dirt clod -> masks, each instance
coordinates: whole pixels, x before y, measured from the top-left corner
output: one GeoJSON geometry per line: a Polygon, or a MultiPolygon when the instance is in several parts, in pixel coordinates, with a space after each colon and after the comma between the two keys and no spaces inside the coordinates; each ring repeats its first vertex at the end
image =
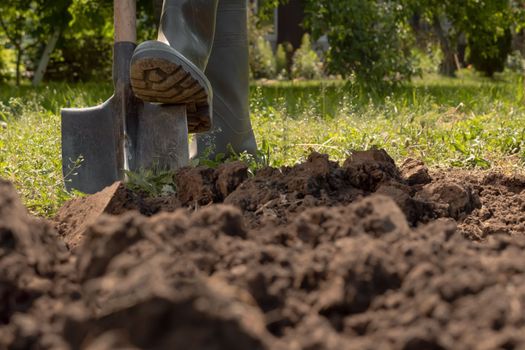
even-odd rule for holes
{"type": "Polygon", "coordinates": [[[459,183],[446,181],[438,181],[427,185],[417,194],[416,198],[430,202],[435,203],[437,213],[441,217],[451,217],[457,219],[465,217],[465,215],[470,214],[473,210],[481,207],[481,203],[477,194],[468,186],[460,185],[459,183]]]}
{"type": "Polygon", "coordinates": [[[401,175],[392,158],[383,150],[369,150],[371,151],[353,152],[351,157],[346,160],[343,166],[346,170],[351,184],[356,187],[369,192],[374,192],[381,183],[391,180],[401,181],[401,175]]]}
{"type": "Polygon", "coordinates": [[[145,300],[139,301],[99,317],[79,319],[68,319],[65,328],[66,337],[72,349],[94,346],[109,349],[118,346],[127,348],[190,349],[270,349],[270,345],[264,341],[267,337],[262,316],[255,307],[238,300],[235,290],[212,279],[198,280],[179,286],[175,289],[166,288],[160,295],[150,295],[145,300]]]}
{"type": "MultiPolygon", "coordinates": [[[[23,206],[13,186],[0,178],[0,348],[23,349],[52,333],[58,322],[52,321],[53,313],[63,308],[64,304],[73,299],[78,293],[78,287],[72,274],[71,257],[65,245],[49,223],[31,216],[23,206]]],[[[50,338],[49,343],[57,345],[61,341],[55,342],[50,338]]]]}
{"type": "Polygon", "coordinates": [[[227,163],[220,165],[217,170],[217,184],[218,192],[221,194],[222,198],[226,198],[230,194],[237,189],[237,187],[245,181],[248,177],[248,169],[247,165],[242,162],[236,161],[238,162],[227,163]]]}
{"type": "Polygon", "coordinates": [[[147,201],[139,200],[120,187],[68,204],[57,218],[59,235],[48,222],[29,216],[10,184],[0,180],[0,348],[21,349],[148,349],[152,348],[243,349],[525,349],[525,217],[525,182],[519,176],[450,170],[429,172],[421,162],[409,159],[399,170],[385,151],[356,152],[342,166],[315,152],[304,163],[279,169],[265,168],[248,178],[246,165],[236,162],[215,168],[185,168],[176,174],[178,198],[147,201]],[[91,207],[97,215],[89,225],[75,219],[91,207]]]}
{"type": "Polygon", "coordinates": [[[85,236],[84,233],[88,226],[92,224],[104,213],[108,213],[117,215],[123,212],[132,205],[132,201],[128,197],[127,191],[122,183],[118,182],[94,195],[80,198],[67,202],[59,211],[54,220],[57,224],[56,226],[59,233],[63,238],[63,240],[71,250],[82,244],[82,240],[85,236]]]}
{"type": "Polygon", "coordinates": [[[184,168],[177,172],[176,177],[176,184],[178,196],[179,199],[183,205],[206,205],[214,202],[216,195],[214,186],[215,180],[215,171],[212,169],[200,166],[195,168],[190,167],[184,168]]]}
{"type": "Polygon", "coordinates": [[[429,170],[423,162],[415,159],[409,158],[400,166],[400,170],[402,178],[406,181],[408,185],[412,186],[417,185],[425,185],[431,182],[432,178],[430,177],[429,170]]]}

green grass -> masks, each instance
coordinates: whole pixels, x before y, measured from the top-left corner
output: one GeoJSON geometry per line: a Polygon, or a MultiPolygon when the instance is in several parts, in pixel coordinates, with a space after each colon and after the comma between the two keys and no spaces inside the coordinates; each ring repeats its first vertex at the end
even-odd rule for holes
{"type": "MultiPolygon", "coordinates": [[[[523,78],[510,74],[502,75],[496,81],[483,78],[465,70],[457,80],[428,75],[386,97],[371,96],[361,91],[345,87],[345,83],[334,81],[269,83],[253,85],[251,99],[252,119],[259,146],[270,155],[270,164],[275,166],[290,165],[303,160],[312,150],[327,153],[335,160],[344,160],[352,150],[361,150],[376,147],[385,148],[397,162],[407,157],[420,158],[431,166],[453,166],[469,168],[499,167],[511,171],[521,168],[525,161],[525,110],[523,78]]],[[[74,85],[54,84],[41,88],[0,86],[0,161],[0,176],[14,182],[30,210],[40,215],[51,216],[64,201],[72,196],[63,189],[60,150],[60,108],[66,106],[84,107],[96,105],[110,96],[112,89],[109,83],[95,84],[91,83],[74,85]]]]}
{"type": "Polygon", "coordinates": [[[525,158],[525,112],[523,78],[513,75],[505,75],[496,80],[485,79],[466,71],[461,73],[458,79],[429,76],[418,80],[386,97],[372,97],[361,92],[345,88],[342,83],[289,83],[255,87],[252,102],[253,122],[260,144],[265,143],[271,151],[273,165],[280,165],[293,163],[303,158],[313,150],[329,154],[334,159],[343,160],[353,151],[375,147],[384,148],[398,161],[408,157],[420,158],[432,166],[487,167],[501,167],[510,168],[521,167],[525,158]]]}

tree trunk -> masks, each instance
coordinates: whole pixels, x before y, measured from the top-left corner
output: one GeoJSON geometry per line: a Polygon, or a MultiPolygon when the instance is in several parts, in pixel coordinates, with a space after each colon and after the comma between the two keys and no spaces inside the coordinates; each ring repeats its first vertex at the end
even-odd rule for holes
{"type": "Polygon", "coordinates": [[[45,48],[39,61],[38,67],[34,75],[32,84],[37,87],[42,81],[48,66],[51,55],[55,48],[61,33],[61,29],[58,27],[56,27],[47,44],[45,48]]]}
{"type": "Polygon", "coordinates": [[[19,86],[20,86],[21,80],[21,70],[22,52],[22,48],[20,47],[16,47],[16,85],[19,86]]]}
{"type": "Polygon", "coordinates": [[[443,53],[443,60],[440,65],[439,69],[439,73],[446,76],[454,77],[457,70],[457,55],[455,50],[452,45],[448,36],[444,31],[441,24],[441,21],[436,17],[433,24],[436,34],[440,42],[440,46],[443,53]]]}
{"type": "Polygon", "coordinates": [[[305,33],[302,23],[304,21],[305,15],[304,3],[300,0],[290,0],[285,3],[278,6],[277,17],[277,44],[282,44],[287,42],[292,44],[294,50],[298,49],[301,44],[302,38],[305,33]]]}

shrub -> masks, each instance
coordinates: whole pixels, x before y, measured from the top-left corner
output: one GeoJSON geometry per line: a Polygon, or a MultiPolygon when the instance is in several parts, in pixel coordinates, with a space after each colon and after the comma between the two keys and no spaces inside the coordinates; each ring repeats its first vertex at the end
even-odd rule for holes
{"type": "Polygon", "coordinates": [[[491,77],[497,72],[501,72],[504,70],[508,55],[511,53],[512,47],[512,36],[511,32],[508,28],[502,35],[498,36],[488,32],[483,35],[479,34],[475,36],[470,37],[468,41],[468,59],[477,71],[483,72],[486,76],[491,77]]]}
{"type": "Polygon", "coordinates": [[[289,77],[289,69],[288,58],[287,53],[283,44],[278,44],[275,56],[276,64],[276,70],[277,74],[281,79],[285,79],[289,77]]]}
{"type": "Polygon", "coordinates": [[[510,71],[522,74],[525,73],[525,61],[523,57],[523,56],[519,50],[515,50],[509,55],[507,59],[506,66],[510,71]]]}
{"type": "Polygon", "coordinates": [[[270,43],[263,37],[258,37],[252,51],[250,66],[253,79],[260,79],[264,78],[269,79],[275,78],[276,72],[276,63],[275,59],[270,43]]]}
{"type": "Polygon", "coordinates": [[[419,74],[438,74],[440,65],[443,60],[443,54],[439,45],[435,45],[429,44],[426,49],[422,49],[416,48],[412,50],[412,55],[416,63],[414,66],[414,71],[419,74]]]}
{"type": "Polygon", "coordinates": [[[111,76],[112,62],[112,46],[105,36],[96,34],[90,35],[82,33],[81,37],[77,39],[68,32],[60,41],[52,55],[46,74],[47,79],[52,80],[79,81],[104,80],[111,76]]]}
{"type": "Polygon", "coordinates": [[[10,76],[9,67],[8,62],[12,61],[11,53],[13,53],[6,49],[1,45],[0,46],[0,83],[5,82],[10,76]]]}
{"type": "Polygon", "coordinates": [[[268,79],[275,78],[276,70],[276,64],[274,55],[270,43],[265,38],[270,31],[270,27],[261,25],[259,20],[253,8],[248,13],[248,28],[250,77],[253,79],[259,79],[266,78],[268,79]]]}
{"type": "Polygon", "coordinates": [[[291,74],[293,78],[314,79],[318,79],[322,77],[323,65],[318,55],[312,48],[311,42],[309,34],[305,34],[302,39],[301,47],[296,51],[293,57],[293,62],[291,70],[291,74]]]}
{"type": "Polygon", "coordinates": [[[346,78],[352,77],[357,84],[377,90],[399,84],[410,79],[414,73],[413,66],[413,58],[410,51],[413,36],[408,25],[406,6],[400,6],[399,1],[353,0],[336,1],[332,0],[311,0],[306,2],[307,24],[313,35],[319,36],[326,34],[330,45],[327,60],[327,67],[331,74],[339,74],[346,78]]]}

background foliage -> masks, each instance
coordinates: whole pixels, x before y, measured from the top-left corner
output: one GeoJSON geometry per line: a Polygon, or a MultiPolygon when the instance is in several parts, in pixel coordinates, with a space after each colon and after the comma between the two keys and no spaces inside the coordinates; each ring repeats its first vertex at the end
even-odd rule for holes
{"type": "Polygon", "coordinates": [[[308,1],[307,11],[309,20],[308,25],[316,37],[326,33],[331,46],[328,55],[328,67],[331,72],[340,74],[344,77],[354,77],[359,84],[380,86],[387,85],[395,85],[410,78],[415,72],[413,68],[410,50],[411,39],[407,22],[407,13],[402,5],[396,1],[356,0],[337,1],[329,0],[320,0],[316,1],[308,1]]]}
{"type": "MultiPolygon", "coordinates": [[[[489,76],[503,70],[509,54],[517,49],[524,51],[525,43],[518,47],[512,45],[523,31],[524,9],[522,1],[504,0],[304,0],[306,11],[305,30],[310,34],[311,48],[302,47],[295,55],[286,44],[279,47],[270,45],[267,35],[274,31],[272,17],[274,8],[286,0],[258,0],[251,12],[249,28],[250,32],[251,74],[254,79],[318,78],[325,75],[339,75],[358,85],[378,91],[388,91],[390,87],[400,86],[422,71],[422,65],[431,62],[427,57],[441,57],[438,67],[440,73],[451,76],[460,68],[469,65],[489,76]],[[319,52],[316,41],[324,35],[330,44],[328,52],[319,52]]],[[[0,4],[0,79],[12,79],[18,83],[32,78],[54,33],[60,34],[57,44],[53,48],[46,75],[47,80],[76,81],[106,80],[110,77],[113,28],[112,0],[2,0],[0,4]]],[[[139,40],[155,38],[161,0],[138,0],[139,40]]]]}

